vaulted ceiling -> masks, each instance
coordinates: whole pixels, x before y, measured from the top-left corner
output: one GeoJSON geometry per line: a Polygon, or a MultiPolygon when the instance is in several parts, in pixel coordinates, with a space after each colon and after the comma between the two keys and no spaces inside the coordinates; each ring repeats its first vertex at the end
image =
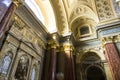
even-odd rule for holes
{"type": "MultiPolygon", "coordinates": [[[[94,26],[102,24],[106,21],[112,19],[116,16],[114,9],[112,5],[112,0],[25,0],[25,3],[31,8],[34,13],[45,26],[50,33],[58,32],[62,35],[65,36],[71,34],[71,29],[77,24],[79,24],[83,21],[75,21],[77,20],[88,19],[93,21],[94,26]]],[[[87,24],[84,22],[83,22],[83,23],[87,24]]]]}

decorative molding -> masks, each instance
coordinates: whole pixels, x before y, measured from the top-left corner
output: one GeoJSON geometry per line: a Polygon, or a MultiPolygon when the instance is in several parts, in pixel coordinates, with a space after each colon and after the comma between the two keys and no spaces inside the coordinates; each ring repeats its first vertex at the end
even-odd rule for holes
{"type": "Polygon", "coordinates": [[[92,47],[88,48],[77,48],[75,52],[76,54],[76,63],[80,63],[81,60],[84,54],[85,55],[87,53],[92,52],[97,54],[95,55],[97,55],[102,59],[100,60],[105,60],[104,53],[104,48],[103,50],[102,46],[93,46],[95,47],[90,48],[92,47]]]}
{"type": "MultiPolygon", "coordinates": [[[[26,43],[30,43],[30,44],[34,45],[34,47],[38,48],[36,47],[38,47],[46,49],[45,48],[45,43],[36,33],[36,32],[29,27],[17,16],[15,16],[15,20],[13,25],[12,26],[11,31],[10,29],[10,34],[14,35],[14,37],[19,38],[17,39],[21,40],[26,43]]],[[[27,45],[31,47],[31,45],[30,46],[29,44],[27,45]]],[[[32,47],[33,49],[33,45],[32,47]]]]}
{"type": "Polygon", "coordinates": [[[13,0],[13,3],[18,7],[24,3],[24,0],[13,0]]]}
{"type": "Polygon", "coordinates": [[[64,51],[73,51],[74,49],[73,45],[69,43],[65,43],[61,46],[63,46],[64,51]]]}
{"type": "Polygon", "coordinates": [[[114,12],[112,8],[112,6],[110,0],[95,0],[96,9],[99,17],[100,22],[101,21],[103,21],[111,19],[115,17],[114,12]]]}
{"type": "Polygon", "coordinates": [[[104,45],[108,43],[115,42],[113,43],[118,42],[120,42],[120,34],[113,36],[103,37],[101,40],[103,44],[104,45]]]}
{"type": "Polygon", "coordinates": [[[103,37],[101,40],[103,44],[103,45],[109,43],[113,42],[113,36],[108,36],[110,37],[103,37]]]}
{"type": "Polygon", "coordinates": [[[68,24],[67,13],[65,9],[66,7],[65,8],[64,4],[62,0],[58,1],[58,0],[53,1],[51,0],[51,4],[52,2],[54,9],[55,7],[55,11],[57,20],[58,30],[58,32],[63,35],[67,32],[68,32],[68,27],[69,25],[68,24]],[[61,23],[62,23],[62,24],[61,25],[61,23]]]}
{"type": "Polygon", "coordinates": [[[119,34],[115,36],[114,37],[114,42],[120,42],[120,34],[119,34]]]}
{"type": "Polygon", "coordinates": [[[120,34],[118,35],[112,36],[104,37],[101,39],[102,45],[103,50],[105,51],[105,44],[109,43],[113,43],[120,42],[120,34]]]}
{"type": "Polygon", "coordinates": [[[49,40],[48,43],[48,48],[46,49],[57,48],[59,45],[58,41],[57,41],[53,39],[51,40],[49,40]]]}

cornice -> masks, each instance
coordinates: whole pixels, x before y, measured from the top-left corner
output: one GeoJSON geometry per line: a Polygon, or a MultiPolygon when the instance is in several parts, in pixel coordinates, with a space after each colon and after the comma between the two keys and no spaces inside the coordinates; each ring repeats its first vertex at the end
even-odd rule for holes
{"type": "Polygon", "coordinates": [[[113,36],[103,37],[101,40],[104,45],[108,43],[112,43],[113,41],[113,43],[120,42],[120,34],[113,36]]]}
{"type": "Polygon", "coordinates": [[[102,44],[102,48],[105,50],[104,48],[105,46],[105,44],[111,43],[115,43],[120,42],[120,33],[119,35],[113,36],[103,37],[101,40],[102,44]]]}
{"type": "Polygon", "coordinates": [[[16,10],[15,14],[20,17],[23,22],[28,26],[36,31],[37,35],[45,42],[46,42],[47,34],[48,33],[44,26],[45,25],[41,25],[43,24],[39,21],[38,22],[38,18],[37,20],[34,16],[24,4],[23,6],[21,6],[16,10]],[[33,25],[33,23],[34,23],[34,24],[33,25]]]}

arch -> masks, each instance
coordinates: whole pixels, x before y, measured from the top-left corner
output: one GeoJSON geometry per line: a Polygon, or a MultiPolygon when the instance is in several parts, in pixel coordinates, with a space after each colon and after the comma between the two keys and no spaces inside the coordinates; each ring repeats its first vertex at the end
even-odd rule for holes
{"type": "MultiPolygon", "coordinates": [[[[86,52],[82,55],[80,60],[82,61],[80,62],[80,67],[81,67],[82,74],[81,75],[82,75],[82,78],[85,78],[86,80],[97,80],[98,77],[99,77],[99,75],[102,76],[102,77],[99,78],[103,78],[103,80],[106,80],[106,75],[105,75],[104,67],[103,66],[101,61],[101,57],[96,52],[93,52],[93,51],[88,51],[86,52]],[[96,77],[93,76],[94,75],[94,73],[92,73],[92,70],[94,70],[95,67],[95,71],[99,70],[98,74],[96,73],[97,74],[96,77]],[[89,67],[92,74],[92,79],[90,78],[90,79],[86,79],[91,76],[90,74],[88,74],[88,72],[87,72],[89,69],[89,67]],[[99,72],[101,72],[103,75],[100,75],[99,72]],[[90,76],[87,75],[90,75],[90,76]],[[92,67],[92,68],[91,67],[92,67]],[[98,69],[99,68],[99,69],[98,69]],[[100,69],[100,70],[99,69],[100,69]],[[97,78],[96,77],[97,77],[97,78]]],[[[99,79],[102,80],[102,79],[99,79]]],[[[94,72],[94,71],[93,71],[94,72]]]]}
{"type": "Polygon", "coordinates": [[[84,61],[85,59],[86,58],[90,56],[93,56],[99,59],[101,59],[99,55],[97,53],[90,51],[86,52],[85,52],[81,57],[80,61],[84,61]]]}
{"type": "Polygon", "coordinates": [[[100,49],[100,51],[94,50],[90,49],[92,50],[87,50],[81,53],[78,58],[78,62],[81,63],[83,56],[87,54],[86,53],[92,52],[96,54],[96,55],[100,57],[101,60],[106,60],[106,59],[103,52],[102,53],[100,49]]]}
{"type": "MultiPolygon", "coordinates": [[[[73,32],[74,32],[74,36],[77,38],[81,36],[77,33],[75,35],[75,32],[79,32],[77,31],[76,31],[78,27],[82,26],[83,25],[89,25],[91,29],[91,30],[94,29],[94,28],[97,24],[99,21],[98,17],[92,9],[88,6],[84,4],[80,4],[82,5],[78,5],[74,7],[70,15],[69,22],[70,26],[69,27],[72,31],[73,32]]],[[[92,31],[90,32],[94,33],[92,31]]]]}
{"type": "Polygon", "coordinates": [[[87,70],[86,71],[87,80],[106,80],[104,71],[99,67],[97,66],[89,66],[87,70]]]}
{"type": "Polygon", "coordinates": [[[90,65],[85,69],[85,73],[87,76],[87,72],[89,68],[95,66],[93,67],[98,67],[103,73],[104,71],[104,76],[105,74],[105,72],[102,66],[98,65],[90,65]]]}
{"type": "Polygon", "coordinates": [[[85,17],[89,18],[95,22],[97,24],[99,21],[98,17],[92,9],[88,6],[84,4],[80,4],[82,5],[79,5],[72,9],[74,10],[71,12],[69,20],[70,24],[70,30],[72,26],[72,25],[76,19],[80,18],[85,16],[85,17]]]}
{"type": "Polygon", "coordinates": [[[8,72],[8,70],[12,61],[12,59],[13,55],[11,51],[8,51],[7,53],[3,58],[0,68],[0,73],[5,74],[5,76],[8,72]]]}

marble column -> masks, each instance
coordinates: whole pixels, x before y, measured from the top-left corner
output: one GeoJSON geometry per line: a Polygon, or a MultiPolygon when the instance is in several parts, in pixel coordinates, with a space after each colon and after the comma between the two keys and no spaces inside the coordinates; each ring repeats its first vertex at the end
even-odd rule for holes
{"type": "Polygon", "coordinates": [[[114,80],[120,80],[120,58],[118,54],[119,54],[113,41],[113,37],[107,37],[103,38],[103,39],[105,51],[105,53],[106,59],[107,59],[112,73],[113,79],[114,80]]]}
{"type": "Polygon", "coordinates": [[[64,80],[75,80],[75,70],[74,65],[73,52],[73,44],[72,46],[71,42],[67,41],[69,42],[63,44],[65,57],[65,67],[64,71],[65,69],[64,74],[64,80]]]}
{"type": "Polygon", "coordinates": [[[6,13],[12,1],[8,1],[7,4],[6,4],[4,0],[0,0],[0,23],[6,13]]]}
{"type": "Polygon", "coordinates": [[[65,70],[64,69],[66,65],[65,62],[65,55],[64,51],[63,46],[60,46],[59,48],[59,52],[57,54],[57,68],[56,66],[57,70],[57,75],[56,76],[57,80],[64,80],[64,74],[65,70]]]}
{"type": "Polygon", "coordinates": [[[42,75],[42,80],[48,80],[48,75],[49,77],[48,71],[49,73],[50,64],[51,56],[50,58],[51,53],[50,55],[50,50],[46,50],[46,52],[44,58],[43,66],[42,75]]]}
{"type": "Polygon", "coordinates": [[[13,0],[5,14],[2,19],[0,23],[0,40],[1,38],[4,34],[9,28],[8,25],[14,13],[18,6],[18,5],[22,3],[22,0],[13,0]]]}
{"type": "Polygon", "coordinates": [[[45,58],[46,56],[45,61],[46,59],[44,66],[45,64],[44,69],[45,73],[44,71],[43,74],[42,80],[56,80],[56,57],[57,59],[56,49],[58,46],[58,42],[57,42],[53,39],[49,41],[48,40],[48,45],[46,54],[44,55],[46,55],[45,58]]]}
{"type": "Polygon", "coordinates": [[[51,48],[51,53],[50,51],[51,57],[50,67],[49,76],[49,80],[55,80],[56,76],[56,48],[51,48]]]}

